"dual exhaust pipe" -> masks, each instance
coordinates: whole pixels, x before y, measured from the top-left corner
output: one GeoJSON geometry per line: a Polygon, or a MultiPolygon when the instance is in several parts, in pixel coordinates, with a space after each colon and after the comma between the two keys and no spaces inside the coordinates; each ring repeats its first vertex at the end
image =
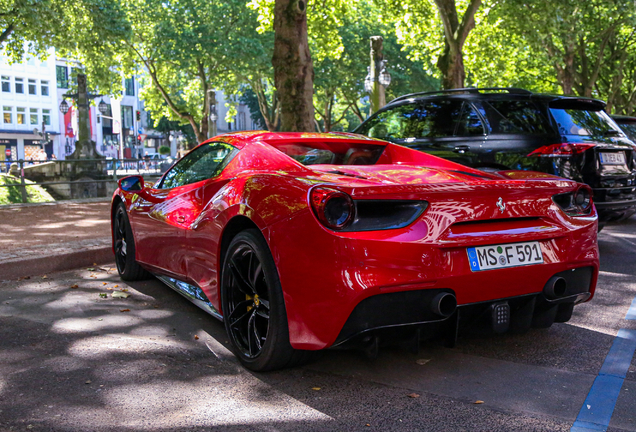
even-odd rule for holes
{"type": "MultiPolygon", "coordinates": [[[[433,298],[430,304],[430,310],[434,313],[442,317],[446,318],[452,315],[455,311],[457,307],[457,301],[454,294],[446,292],[441,292],[433,298]]],[[[567,283],[564,278],[557,276],[553,276],[546,284],[543,290],[543,293],[548,300],[556,300],[565,296],[567,292],[567,283]]]]}

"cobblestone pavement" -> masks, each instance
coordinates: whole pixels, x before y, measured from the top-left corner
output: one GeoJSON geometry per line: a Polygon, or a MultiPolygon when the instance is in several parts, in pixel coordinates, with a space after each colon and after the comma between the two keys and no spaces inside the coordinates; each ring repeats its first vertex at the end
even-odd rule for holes
{"type": "Polygon", "coordinates": [[[110,221],[109,216],[110,200],[103,199],[99,201],[91,200],[78,200],[36,205],[20,205],[0,207],[0,253],[9,253],[9,251],[26,250],[31,248],[50,245],[54,248],[59,244],[109,238],[110,234],[110,221]]]}
{"type": "Polygon", "coordinates": [[[110,220],[109,215],[110,201],[105,199],[88,199],[33,205],[17,205],[0,207],[0,280],[14,279],[18,277],[31,276],[59,270],[66,270],[97,262],[102,263],[113,258],[110,249],[110,220]]]}

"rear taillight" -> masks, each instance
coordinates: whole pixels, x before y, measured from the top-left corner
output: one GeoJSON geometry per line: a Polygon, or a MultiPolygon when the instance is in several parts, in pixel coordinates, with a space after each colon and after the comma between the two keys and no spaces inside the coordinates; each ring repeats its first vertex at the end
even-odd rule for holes
{"type": "Polygon", "coordinates": [[[595,144],[587,143],[562,143],[558,144],[554,144],[540,147],[526,156],[530,157],[567,157],[580,154],[595,146],[595,144]]]}
{"type": "Polygon", "coordinates": [[[592,204],[592,191],[588,186],[584,185],[573,192],[566,193],[553,196],[553,201],[567,214],[571,216],[585,216],[591,214],[592,204]]]}
{"type": "Polygon", "coordinates": [[[341,230],[351,223],[353,219],[355,209],[353,201],[349,195],[341,191],[329,188],[321,187],[317,187],[311,190],[310,198],[311,204],[316,216],[321,223],[328,228],[335,230],[341,230]]]}

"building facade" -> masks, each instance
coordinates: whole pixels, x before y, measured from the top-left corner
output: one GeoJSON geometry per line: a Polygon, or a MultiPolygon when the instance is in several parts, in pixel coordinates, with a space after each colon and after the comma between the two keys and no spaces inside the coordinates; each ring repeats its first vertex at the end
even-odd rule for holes
{"type": "Polygon", "coordinates": [[[55,87],[55,70],[54,51],[50,49],[48,58],[43,61],[31,56],[27,56],[22,63],[10,64],[8,60],[4,55],[0,56],[0,109],[2,109],[2,121],[0,125],[0,161],[14,161],[19,159],[32,160],[47,159],[59,154],[60,131],[59,122],[60,115],[57,100],[57,93],[55,87]],[[45,143],[42,134],[43,130],[49,134],[50,140],[45,143]]]}

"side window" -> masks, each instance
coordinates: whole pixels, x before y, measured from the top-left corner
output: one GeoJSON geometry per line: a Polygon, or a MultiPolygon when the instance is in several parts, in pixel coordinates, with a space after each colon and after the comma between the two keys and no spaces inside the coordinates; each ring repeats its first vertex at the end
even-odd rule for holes
{"type": "Polygon", "coordinates": [[[456,136],[464,137],[473,136],[483,136],[485,133],[481,119],[475,108],[470,104],[464,101],[463,109],[457,123],[456,136]]]}
{"type": "Polygon", "coordinates": [[[551,132],[551,127],[547,113],[531,101],[499,100],[493,100],[483,103],[484,109],[493,134],[545,134],[551,132]]]}
{"type": "Polygon", "coordinates": [[[456,124],[460,117],[463,102],[456,100],[436,100],[402,105],[378,114],[370,123],[366,134],[371,137],[390,139],[427,138],[446,137],[453,136],[456,124]]]}
{"type": "Polygon", "coordinates": [[[192,151],[174,166],[171,170],[167,172],[158,188],[163,189],[167,189],[185,185],[216,177],[238,151],[233,146],[223,143],[211,143],[199,147],[192,151]]]}

